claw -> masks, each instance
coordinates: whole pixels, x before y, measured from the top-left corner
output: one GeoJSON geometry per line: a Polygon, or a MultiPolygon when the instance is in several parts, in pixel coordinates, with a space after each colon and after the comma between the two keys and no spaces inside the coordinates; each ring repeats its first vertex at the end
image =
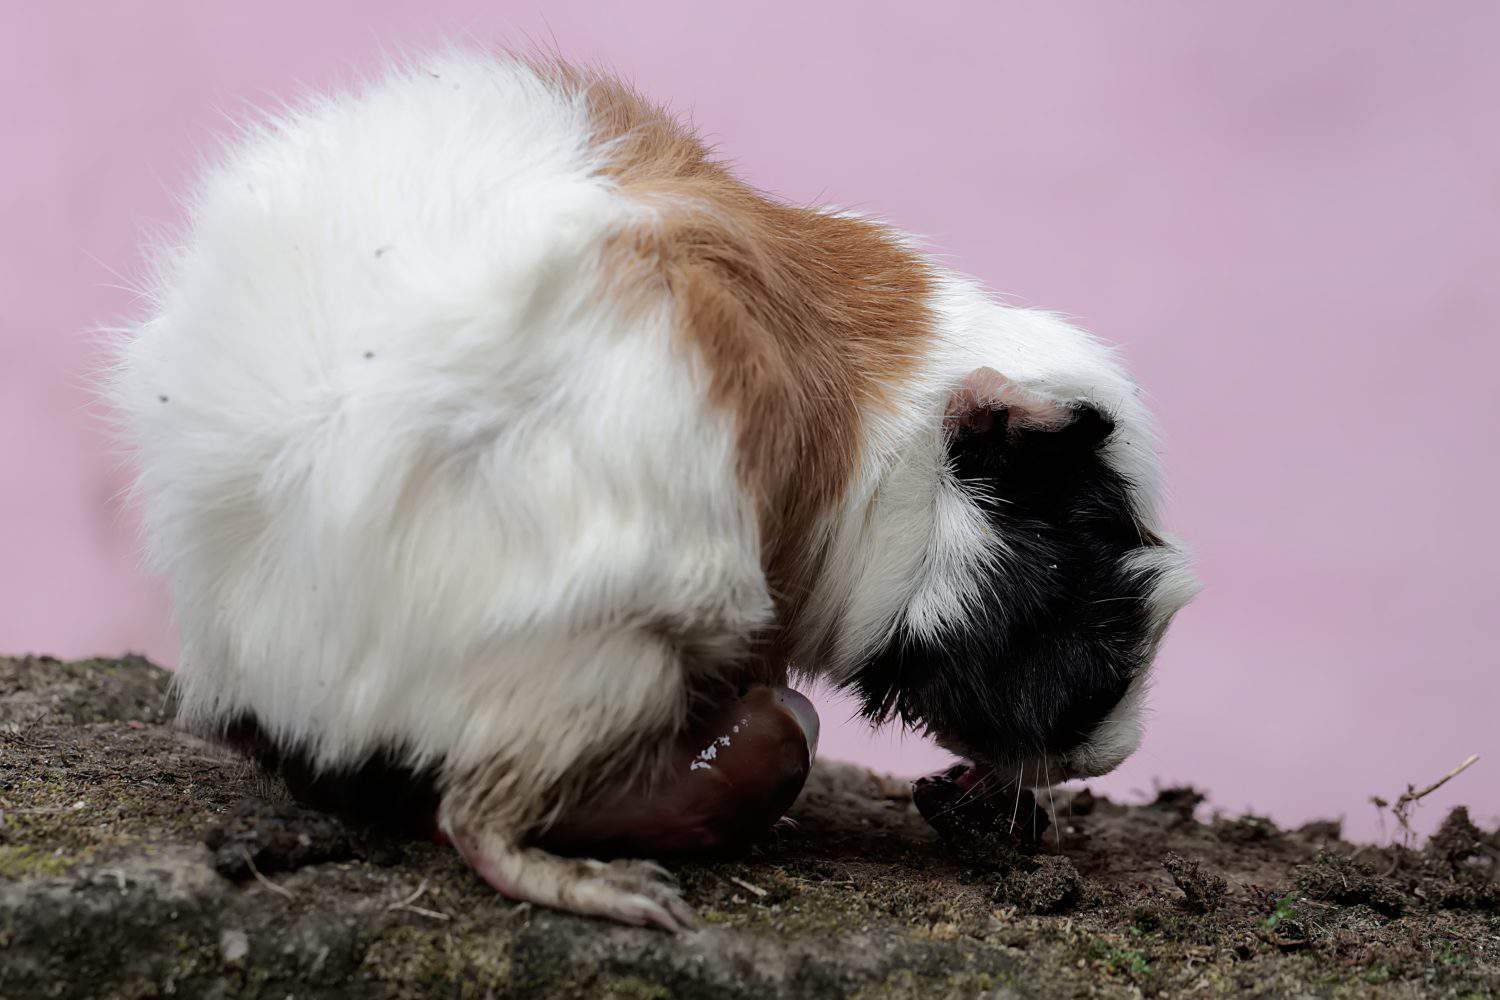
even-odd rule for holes
{"type": "Polygon", "coordinates": [[[698,922],[695,911],[684,901],[678,897],[673,897],[667,901],[667,908],[685,931],[697,930],[698,922]]]}
{"type": "Polygon", "coordinates": [[[650,875],[672,884],[676,884],[676,876],[657,862],[646,860],[632,862],[638,869],[650,875]]]}
{"type": "Polygon", "coordinates": [[[680,933],[683,929],[669,909],[645,896],[635,897],[638,912],[643,916],[640,925],[654,925],[673,933],[680,933]]]}

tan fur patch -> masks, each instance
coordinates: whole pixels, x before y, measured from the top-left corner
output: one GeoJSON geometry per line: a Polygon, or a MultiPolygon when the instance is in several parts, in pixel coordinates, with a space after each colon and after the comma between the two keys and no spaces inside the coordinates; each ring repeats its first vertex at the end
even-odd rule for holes
{"type": "Polygon", "coordinates": [[[888,390],[913,368],[926,349],[931,324],[925,305],[932,278],[922,261],[877,225],[773,201],[729,174],[688,126],[608,77],[551,66],[552,79],[585,97],[597,129],[595,138],[609,153],[608,176],[631,198],[659,211],[657,225],[622,234],[608,250],[624,278],[641,288],[666,286],[678,309],[683,335],[707,363],[712,379],[712,401],[736,415],[739,479],[758,505],[763,539],[762,559],[783,626],[793,625],[822,559],[817,527],[842,496],[856,469],[863,413],[887,404],[888,390]]]}

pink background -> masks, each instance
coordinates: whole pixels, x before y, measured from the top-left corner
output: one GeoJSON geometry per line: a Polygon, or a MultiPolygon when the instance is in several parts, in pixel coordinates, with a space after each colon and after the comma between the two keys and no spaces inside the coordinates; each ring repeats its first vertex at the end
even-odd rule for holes
{"type": "MultiPolygon", "coordinates": [[[[1500,676],[1494,642],[1500,549],[1495,523],[1500,296],[1500,9],[1495,3],[1016,4],[702,3],[306,2],[2,3],[0,49],[0,650],[78,655],[140,649],[169,664],[176,656],[160,587],[135,571],[130,517],[112,499],[123,484],[88,405],[82,374],[96,356],[88,328],[129,315],[141,235],[179,218],[173,199],[229,113],[373,66],[382,51],[466,33],[479,41],[551,40],[570,57],[602,61],[693,115],[752,180],[791,199],[836,201],[883,215],[945,247],[954,263],[1018,299],[1063,310],[1123,346],[1163,417],[1176,529],[1194,543],[1208,590],[1179,620],[1163,657],[1144,751],[1100,786],[1127,797],[1159,780],[1200,782],[1224,810],[1257,809],[1288,821],[1342,813],[1360,836],[1378,834],[1368,796],[1439,775],[1472,751],[1491,757],[1430,800],[1425,822],[1460,800],[1487,819],[1500,812],[1500,676]]],[[[913,774],[943,759],[920,741],[838,727],[848,708],[825,702],[826,752],[913,774]]]]}

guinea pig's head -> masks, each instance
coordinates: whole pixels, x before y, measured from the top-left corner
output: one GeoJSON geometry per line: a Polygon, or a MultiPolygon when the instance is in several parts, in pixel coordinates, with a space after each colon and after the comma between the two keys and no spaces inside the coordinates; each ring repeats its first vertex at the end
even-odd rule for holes
{"type": "Polygon", "coordinates": [[[1033,786],[1109,772],[1139,746],[1141,717],[1152,659],[1172,617],[1197,591],[1184,551],[1157,534],[1150,484],[1134,481],[1132,471],[1154,475],[1154,461],[1143,409],[1114,413],[1088,402],[1038,394],[980,367],[952,389],[943,423],[931,507],[913,590],[895,610],[894,620],[845,678],[870,718],[895,719],[930,734],[952,752],[1033,786]]]}

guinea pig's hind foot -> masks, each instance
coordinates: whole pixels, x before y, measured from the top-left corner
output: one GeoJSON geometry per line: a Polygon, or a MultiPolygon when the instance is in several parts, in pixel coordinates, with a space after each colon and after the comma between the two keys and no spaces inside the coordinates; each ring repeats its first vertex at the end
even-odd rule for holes
{"type": "Polygon", "coordinates": [[[446,834],[470,866],[501,894],[509,898],[571,912],[610,919],[636,926],[655,926],[676,933],[693,929],[697,925],[692,909],[682,899],[670,873],[653,862],[641,860],[618,860],[607,863],[596,860],[564,858],[534,847],[524,847],[504,835],[482,830],[448,829],[446,834]]]}

